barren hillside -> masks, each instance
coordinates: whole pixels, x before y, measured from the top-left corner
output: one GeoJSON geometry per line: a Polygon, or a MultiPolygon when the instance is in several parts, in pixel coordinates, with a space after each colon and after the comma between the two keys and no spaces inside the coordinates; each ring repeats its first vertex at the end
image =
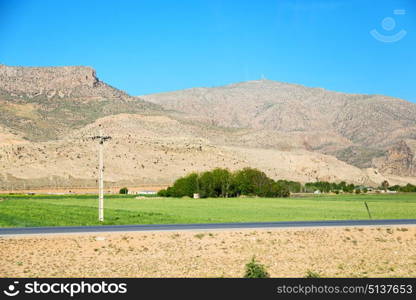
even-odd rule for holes
{"type": "Polygon", "coordinates": [[[161,110],[158,106],[133,97],[102,82],[96,76],[94,70],[88,67],[11,67],[0,64],[0,124],[22,134],[25,139],[33,141],[45,141],[62,137],[74,129],[80,128],[104,116],[125,112],[132,113],[154,113],[161,110]]]}
{"type": "Polygon", "coordinates": [[[274,179],[287,179],[305,182],[318,180],[343,181],[376,186],[386,179],[392,184],[416,183],[415,105],[402,100],[380,96],[350,95],[283,83],[262,80],[215,88],[199,88],[182,91],[145,96],[141,98],[132,97],[100,81],[90,67],[59,67],[37,68],[0,66],[0,189],[51,187],[91,187],[96,185],[97,171],[97,144],[90,139],[101,130],[114,138],[105,145],[105,177],[108,185],[124,185],[169,184],[179,177],[190,172],[207,170],[217,167],[224,167],[232,170],[247,167],[259,168],[274,179]]]}
{"type": "Polygon", "coordinates": [[[280,136],[289,136],[293,146],[304,145],[305,149],[316,150],[322,153],[335,155],[342,160],[360,167],[373,167],[372,159],[383,156],[388,148],[404,139],[416,139],[416,104],[395,98],[377,95],[357,95],[334,92],[318,88],[311,88],[303,86],[267,80],[258,80],[212,88],[195,88],[186,90],[142,96],[145,100],[159,104],[166,108],[180,111],[186,113],[186,117],[225,127],[238,128],[243,128],[261,131],[260,135],[264,136],[266,130],[271,139],[267,139],[276,146],[281,146],[280,136]],[[280,137],[273,141],[273,134],[280,137]]]}
{"type": "Polygon", "coordinates": [[[97,144],[89,138],[97,134],[100,129],[113,138],[105,146],[105,176],[107,184],[120,185],[171,184],[176,178],[194,171],[209,170],[216,167],[224,167],[233,170],[249,166],[261,169],[274,179],[283,178],[305,182],[318,180],[339,181],[349,181],[357,184],[376,185],[387,178],[391,183],[405,184],[409,182],[416,182],[415,178],[397,178],[383,176],[373,169],[363,170],[336,159],[335,157],[300,149],[285,151],[274,149],[264,149],[239,146],[226,146],[216,145],[207,139],[199,137],[201,128],[191,127],[167,116],[153,116],[122,114],[103,118],[75,132],[63,140],[3,146],[0,149],[0,160],[1,188],[5,189],[11,185],[15,188],[42,187],[52,186],[61,187],[69,186],[86,187],[96,186],[97,170],[97,144]]]}

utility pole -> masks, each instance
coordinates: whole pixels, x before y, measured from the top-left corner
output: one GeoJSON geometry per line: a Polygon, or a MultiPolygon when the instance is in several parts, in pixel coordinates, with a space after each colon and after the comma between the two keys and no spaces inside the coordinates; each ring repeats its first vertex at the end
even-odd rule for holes
{"type": "MultiPolygon", "coordinates": [[[[98,140],[99,142],[98,146],[99,166],[98,173],[99,195],[99,202],[98,209],[99,221],[102,222],[104,221],[104,171],[103,152],[103,148],[104,142],[112,138],[110,137],[112,136],[103,136],[101,128],[100,128],[98,136],[93,136],[92,139],[94,140],[98,140]]],[[[101,127],[101,123],[99,126],[101,127]]]]}

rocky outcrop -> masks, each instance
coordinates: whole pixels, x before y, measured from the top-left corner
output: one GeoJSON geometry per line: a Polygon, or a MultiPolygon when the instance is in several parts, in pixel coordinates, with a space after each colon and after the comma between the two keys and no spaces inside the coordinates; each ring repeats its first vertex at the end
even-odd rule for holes
{"type": "Polygon", "coordinates": [[[46,93],[50,91],[65,91],[82,86],[86,86],[91,88],[95,86],[99,83],[95,70],[89,67],[80,67],[76,66],[62,67],[13,67],[4,65],[0,65],[0,89],[11,93],[22,94],[29,96],[33,96],[46,93]]]}
{"type": "Polygon", "coordinates": [[[382,162],[379,169],[384,174],[404,176],[416,176],[416,167],[415,154],[409,146],[405,141],[400,141],[388,150],[386,156],[382,162]]]}
{"type": "MultiPolygon", "coordinates": [[[[150,113],[161,110],[158,106],[130,96],[124,92],[113,87],[99,80],[94,69],[87,67],[15,67],[0,65],[0,124],[12,132],[19,132],[20,136],[30,141],[46,141],[59,138],[73,130],[94,122],[97,118],[120,113],[150,113]]],[[[2,140],[16,140],[8,135],[2,140]]]]}

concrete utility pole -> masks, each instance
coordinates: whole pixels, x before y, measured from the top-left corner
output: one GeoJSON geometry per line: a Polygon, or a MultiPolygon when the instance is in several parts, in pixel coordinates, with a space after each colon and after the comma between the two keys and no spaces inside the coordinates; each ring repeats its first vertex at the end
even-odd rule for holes
{"type": "Polygon", "coordinates": [[[99,202],[98,209],[99,217],[99,221],[102,222],[104,221],[104,172],[103,151],[103,146],[104,142],[112,138],[110,137],[112,136],[103,136],[102,131],[100,128],[99,135],[97,136],[92,137],[93,140],[98,140],[99,142],[98,148],[99,152],[98,154],[99,158],[98,182],[99,184],[99,202]]]}

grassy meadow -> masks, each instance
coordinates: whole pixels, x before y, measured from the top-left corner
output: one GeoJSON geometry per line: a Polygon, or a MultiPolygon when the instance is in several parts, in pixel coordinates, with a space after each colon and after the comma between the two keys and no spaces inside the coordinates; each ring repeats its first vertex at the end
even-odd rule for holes
{"type": "MultiPolygon", "coordinates": [[[[402,194],[340,195],[313,195],[306,197],[280,198],[214,198],[202,199],[150,197],[138,200],[135,195],[107,195],[105,199],[105,220],[104,225],[125,224],[219,223],[224,222],[252,222],[318,220],[369,219],[364,203],[366,201],[371,211],[373,219],[385,219],[416,218],[416,194],[402,194]]],[[[0,227],[64,226],[96,225],[100,224],[97,220],[97,195],[0,195],[0,227]]]]}

